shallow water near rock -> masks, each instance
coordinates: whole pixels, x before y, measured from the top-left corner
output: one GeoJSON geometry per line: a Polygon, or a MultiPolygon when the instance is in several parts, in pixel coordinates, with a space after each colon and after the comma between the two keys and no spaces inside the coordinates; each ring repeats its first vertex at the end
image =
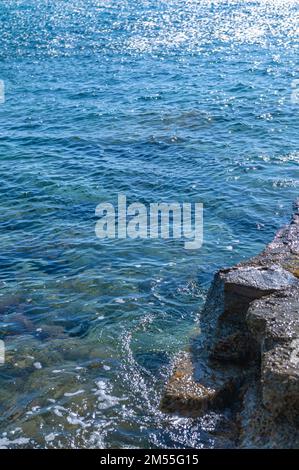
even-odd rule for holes
{"type": "Polygon", "coordinates": [[[210,413],[199,419],[167,415],[159,410],[162,388],[170,372],[173,355],[189,346],[190,336],[197,333],[199,313],[214,271],[258,253],[291,214],[291,202],[299,195],[298,106],[291,98],[293,81],[298,78],[298,32],[299,2],[292,0],[234,1],[171,1],[21,0],[0,3],[0,79],[5,81],[6,101],[0,105],[0,160],[1,182],[0,217],[0,337],[6,344],[6,364],[0,367],[0,447],[152,447],[225,447],[235,445],[221,432],[229,426],[229,416],[210,413]],[[202,202],[204,206],[204,245],[200,250],[186,251],[181,240],[98,240],[95,235],[95,206],[104,201],[116,204],[118,193],[126,194],[129,202],[202,202]]]}

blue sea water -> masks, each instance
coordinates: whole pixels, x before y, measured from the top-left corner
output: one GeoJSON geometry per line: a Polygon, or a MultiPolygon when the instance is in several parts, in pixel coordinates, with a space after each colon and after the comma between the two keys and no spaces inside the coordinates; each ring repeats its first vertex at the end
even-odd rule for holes
{"type": "Polygon", "coordinates": [[[197,332],[200,309],[215,270],[258,253],[273,236],[275,230],[290,218],[292,202],[298,195],[299,177],[298,119],[299,105],[292,97],[292,81],[299,79],[298,46],[299,2],[295,0],[215,1],[177,0],[2,0],[0,7],[0,79],[5,82],[6,102],[0,105],[0,288],[0,337],[6,344],[6,364],[0,367],[0,447],[223,447],[231,445],[216,432],[226,419],[212,412],[197,420],[163,414],[159,409],[160,398],[174,354],[189,347],[190,337],[197,332]],[[126,194],[129,202],[202,202],[204,206],[204,244],[200,250],[185,250],[181,240],[99,240],[95,235],[95,207],[104,200],[116,205],[118,193],[126,194]]]}

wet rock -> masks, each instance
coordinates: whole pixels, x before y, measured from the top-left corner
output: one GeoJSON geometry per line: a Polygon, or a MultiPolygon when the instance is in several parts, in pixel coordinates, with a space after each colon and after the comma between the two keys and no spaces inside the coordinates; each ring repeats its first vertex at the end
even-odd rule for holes
{"type": "Polygon", "coordinates": [[[297,201],[291,223],[279,231],[273,240],[260,255],[228,269],[220,270],[215,276],[200,318],[201,335],[192,341],[189,354],[176,362],[172,376],[167,384],[162,402],[162,409],[173,412],[194,413],[201,414],[214,407],[230,408],[235,415],[235,421],[240,430],[239,435],[239,447],[246,447],[295,447],[299,445],[299,281],[299,205],[297,201]]]}
{"type": "Polygon", "coordinates": [[[263,354],[262,361],[261,379],[262,387],[262,401],[266,408],[274,415],[285,415],[291,421],[297,422],[299,426],[299,339],[295,339],[282,345],[278,345],[263,354]]]}
{"type": "Polygon", "coordinates": [[[95,359],[96,360],[91,360],[86,363],[85,366],[88,369],[102,369],[103,367],[103,361],[98,359],[99,360],[95,359]]]}
{"type": "Polygon", "coordinates": [[[66,336],[64,330],[65,329],[60,326],[51,324],[47,325],[42,324],[42,327],[37,327],[35,330],[35,336],[41,341],[43,341],[55,338],[65,338],[66,336]]]}
{"type": "MultiPolygon", "coordinates": [[[[250,265],[269,266],[274,264],[280,266],[290,272],[298,278],[299,262],[299,198],[294,205],[294,213],[291,221],[289,225],[287,225],[278,231],[273,240],[265,249],[263,252],[250,260],[250,265]]],[[[238,264],[238,266],[241,266],[248,263],[248,262],[238,264]]]]}
{"type": "Polygon", "coordinates": [[[232,370],[230,375],[224,373],[220,369],[216,372],[203,364],[193,364],[192,357],[189,353],[185,353],[178,356],[175,361],[173,372],[167,384],[161,403],[161,410],[168,412],[178,412],[183,415],[192,416],[200,416],[208,410],[226,406],[234,400],[237,388],[240,382],[240,375],[232,370]]]}
{"type": "Polygon", "coordinates": [[[294,275],[277,265],[268,266],[247,266],[229,270],[223,277],[225,291],[224,308],[228,315],[238,314],[246,309],[251,301],[265,296],[289,286],[298,284],[298,280],[294,275]]]}
{"type": "Polygon", "coordinates": [[[299,441],[297,428],[292,421],[284,418],[274,418],[272,413],[264,406],[262,402],[260,381],[256,380],[249,383],[243,396],[244,404],[242,411],[238,417],[239,425],[239,439],[238,446],[242,448],[298,448],[299,441]]]}
{"type": "Polygon", "coordinates": [[[215,345],[211,352],[210,356],[213,360],[222,362],[223,363],[227,362],[228,363],[232,362],[238,364],[246,364],[252,357],[252,348],[250,344],[250,335],[238,331],[228,336],[218,340],[215,345]]]}
{"type": "Polygon", "coordinates": [[[278,293],[252,303],[248,311],[246,320],[251,333],[260,344],[264,341],[268,344],[285,342],[299,337],[299,286],[293,287],[295,288],[283,290],[278,293]]]}
{"type": "Polygon", "coordinates": [[[88,332],[90,325],[91,324],[87,321],[84,321],[80,323],[67,330],[66,330],[70,337],[81,337],[85,336],[88,332]]]}
{"type": "Polygon", "coordinates": [[[207,407],[209,399],[212,399],[215,391],[207,389],[203,386],[196,383],[193,377],[193,371],[191,359],[187,355],[178,359],[175,365],[174,371],[168,383],[161,403],[161,407],[163,411],[174,412],[178,410],[182,413],[186,412],[190,414],[205,411],[207,407]]]}
{"type": "Polygon", "coordinates": [[[194,416],[201,414],[208,409],[209,405],[215,398],[217,394],[217,390],[212,388],[207,388],[195,381],[193,377],[193,371],[192,362],[189,357],[186,355],[177,359],[173,373],[166,387],[166,389],[162,399],[161,406],[162,411],[171,412],[175,412],[179,411],[181,414],[194,416]]]}
{"type": "Polygon", "coordinates": [[[261,356],[261,391],[263,404],[275,415],[283,414],[288,415],[289,418],[296,419],[299,413],[299,288],[295,287],[291,289],[288,289],[259,301],[254,302],[249,309],[247,316],[247,320],[250,330],[261,346],[260,350],[261,356]]]}

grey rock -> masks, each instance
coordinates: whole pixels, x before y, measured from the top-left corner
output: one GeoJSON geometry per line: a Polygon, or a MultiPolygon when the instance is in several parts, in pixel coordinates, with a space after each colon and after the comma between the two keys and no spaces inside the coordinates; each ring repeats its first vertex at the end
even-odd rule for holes
{"type": "Polygon", "coordinates": [[[272,242],[257,256],[228,269],[223,269],[216,273],[200,317],[201,335],[192,340],[190,351],[183,361],[179,357],[175,362],[174,371],[165,389],[162,405],[164,411],[202,414],[212,408],[228,408],[235,413],[235,419],[239,429],[239,447],[299,447],[299,268],[299,204],[297,200],[293,217],[290,224],[279,231],[272,242]]]}
{"type": "Polygon", "coordinates": [[[269,345],[270,344],[286,342],[299,337],[299,287],[294,285],[294,288],[283,290],[278,293],[268,296],[263,299],[254,301],[248,310],[246,320],[251,333],[256,340],[261,344],[264,342],[269,345]]]}
{"type": "Polygon", "coordinates": [[[268,351],[263,353],[261,371],[262,397],[262,402],[267,409],[271,412],[273,416],[280,416],[284,415],[289,421],[299,424],[298,416],[299,412],[299,339],[294,339],[282,345],[278,345],[268,351]]]}

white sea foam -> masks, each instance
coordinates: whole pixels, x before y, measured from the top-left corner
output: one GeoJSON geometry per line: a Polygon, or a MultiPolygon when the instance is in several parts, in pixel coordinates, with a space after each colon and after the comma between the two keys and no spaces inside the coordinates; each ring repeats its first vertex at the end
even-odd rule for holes
{"type": "Polygon", "coordinates": [[[11,440],[10,440],[6,437],[2,438],[0,438],[0,449],[8,449],[12,447],[19,446],[23,446],[29,443],[30,441],[30,439],[29,438],[25,438],[23,437],[11,440]]]}
{"type": "Polygon", "coordinates": [[[98,407],[101,409],[106,409],[112,407],[116,405],[120,402],[120,399],[109,394],[109,386],[105,381],[101,380],[100,380],[96,383],[97,387],[97,390],[95,390],[95,394],[97,397],[99,404],[98,402],[98,407]]]}
{"type": "Polygon", "coordinates": [[[78,395],[84,393],[84,392],[83,388],[82,390],[79,390],[75,392],[68,392],[64,393],[65,398],[66,397],[70,397],[78,395]]]}

